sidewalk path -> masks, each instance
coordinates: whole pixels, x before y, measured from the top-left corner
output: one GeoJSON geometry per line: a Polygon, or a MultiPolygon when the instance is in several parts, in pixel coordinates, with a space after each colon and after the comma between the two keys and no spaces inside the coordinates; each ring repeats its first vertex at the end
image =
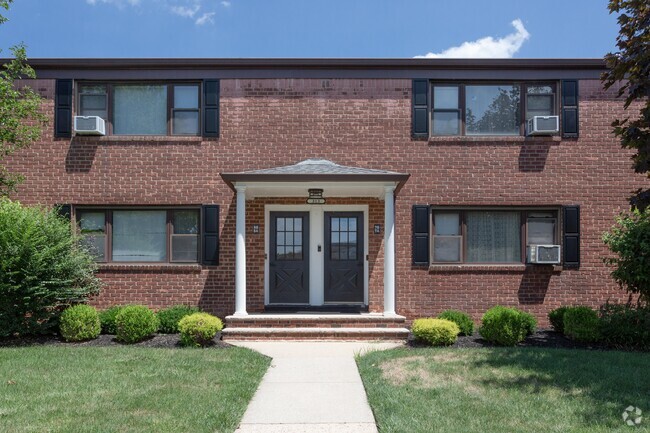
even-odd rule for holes
{"type": "Polygon", "coordinates": [[[348,433],[376,433],[377,429],[354,358],[355,353],[371,350],[382,350],[402,345],[398,343],[346,342],[247,342],[231,342],[232,344],[253,349],[273,358],[271,365],[245,413],[237,433],[292,433],[296,432],[323,433],[327,432],[348,433]]]}

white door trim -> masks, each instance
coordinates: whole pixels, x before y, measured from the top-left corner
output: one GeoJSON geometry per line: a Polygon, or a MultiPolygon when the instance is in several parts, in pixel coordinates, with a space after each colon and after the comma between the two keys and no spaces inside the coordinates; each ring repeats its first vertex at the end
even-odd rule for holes
{"type": "Polygon", "coordinates": [[[264,219],[264,243],[265,255],[264,278],[264,291],[265,305],[269,305],[269,261],[270,253],[269,249],[270,235],[270,212],[283,211],[309,212],[310,226],[309,257],[310,303],[311,307],[324,305],[324,252],[325,248],[324,229],[324,212],[363,212],[364,224],[363,240],[364,244],[364,305],[368,305],[369,264],[367,259],[369,244],[368,205],[295,205],[269,204],[265,206],[264,219]],[[320,244],[321,252],[317,251],[320,244]]]}

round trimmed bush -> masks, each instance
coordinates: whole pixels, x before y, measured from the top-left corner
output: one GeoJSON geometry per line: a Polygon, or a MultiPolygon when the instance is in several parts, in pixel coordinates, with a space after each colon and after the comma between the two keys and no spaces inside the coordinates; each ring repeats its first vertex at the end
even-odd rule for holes
{"type": "Polygon", "coordinates": [[[178,305],[160,310],[157,314],[160,324],[159,332],[169,334],[179,332],[178,325],[179,321],[186,316],[199,312],[199,308],[185,305],[178,305]]]}
{"type": "Polygon", "coordinates": [[[595,342],[599,340],[601,335],[600,330],[600,320],[597,312],[589,307],[585,306],[576,306],[568,309],[564,314],[563,318],[565,335],[575,340],[585,342],[595,342]]]}
{"type": "Polygon", "coordinates": [[[469,315],[460,311],[454,310],[446,310],[437,316],[439,319],[443,319],[451,321],[455,323],[459,327],[461,335],[472,335],[474,328],[474,324],[472,320],[469,315]]]}
{"type": "Polygon", "coordinates": [[[61,315],[59,324],[61,336],[67,341],[81,341],[95,339],[100,335],[101,328],[99,316],[95,308],[89,305],[79,304],[66,309],[61,315]]]}
{"type": "Polygon", "coordinates": [[[482,321],[482,325],[479,331],[480,335],[488,341],[498,345],[507,346],[514,346],[520,342],[523,341],[530,329],[530,320],[525,313],[515,308],[496,306],[487,311],[483,316],[482,321]]]}
{"type": "Polygon", "coordinates": [[[600,329],[602,342],[612,347],[630,350],[650,350],[650,307],[634,306],[623,304],[613,304],[607,303],[600,308],[600,329]]]}
{"type": "Polygon", "coordinates": [[[154,312],[146,306],[138,305],[129,305],[122,308],[118,313],[115,320],[116,324],[116,336],[117,340],[126,343],[135,343],[143,340],[151,336],[158,330],[159,322],[154,312]]]}
{"type": "Polygon", "coordinates": [[[432,318],[420,318],[413,321],[411,330],[414,336],[419,340],[424,341],[434,346],[441,346],[450,345],[455,342],[460,331],[459,325],[449,320],[432,318]]]}
{"type": "Polygon", "coordinates": [[[117,314],[125,307],[122,305],[117,305],[110,308],[99,313],[100,322],[101,322],[102,333],[107,334],[113,335],[117,333],[116,320],[117,314]]]}
{"type": "Polygon", "coordinates": [[[564,333],[564,314],[570,307],[566,306],[562,306],[552,310],[548,313],[548,317],[552,327],[555,331],[560,333],[564,333]]]}
{"type": "Polygon", "coordinates": [[[223,324],[220,319],[207,313],[195,313],[184,317],[179,321],[178,326],[181,336],[181,344],[185,346],[192,346],[199,347],[208,345],[213,339],[217,333],[223,329],[223,324]]]}
{"type": "Polygon", "coordinates": [[[535,317],[531,314],[523,311],[519,311],[525,324],[526,330],[526,335],[533,335],[537,327],[537,321],[535,317]]]}

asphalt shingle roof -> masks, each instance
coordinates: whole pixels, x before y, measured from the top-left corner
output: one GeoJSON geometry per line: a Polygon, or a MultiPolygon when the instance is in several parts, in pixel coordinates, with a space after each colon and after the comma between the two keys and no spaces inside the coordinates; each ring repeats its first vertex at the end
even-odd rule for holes
{"type": "Polygon", "coordinates": [[[308,159],[292,165],[241,172],[240,174],[263,175],[356,175],[397,175],[397,172],[365,168],[340,165],[328,160],[322,159],[308,159]]]}

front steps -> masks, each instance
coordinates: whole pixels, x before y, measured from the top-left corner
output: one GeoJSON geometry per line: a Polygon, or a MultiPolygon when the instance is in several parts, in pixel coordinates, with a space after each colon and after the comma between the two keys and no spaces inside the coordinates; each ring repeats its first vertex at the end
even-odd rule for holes
{"type": "Polygon", "coordinates": [[[409,332],[405,325],[406,318],[402,316],[385,316],[375,313],[347,314],[268,314],[264,313],[245,316],[226,316],[226,326],[222,332],[223,340],[340,340],[366,341],[371,340],[405,340],[408,336],[409,332]]]}

